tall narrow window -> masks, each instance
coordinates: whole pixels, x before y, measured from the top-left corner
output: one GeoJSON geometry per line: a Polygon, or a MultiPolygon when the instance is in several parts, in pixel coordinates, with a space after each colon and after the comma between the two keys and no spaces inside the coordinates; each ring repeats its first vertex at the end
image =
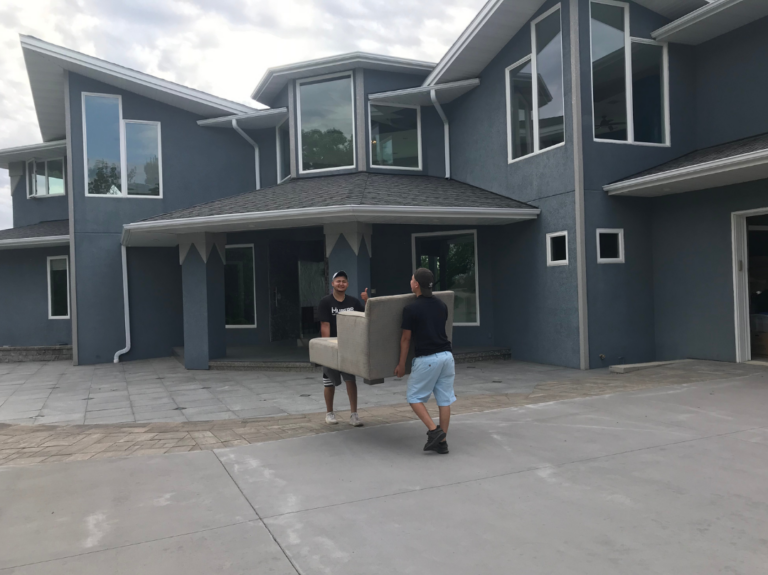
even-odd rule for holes
{"type": "Polygon", "coordinates": [[[83,105],[87,175],[87,195],[122,195],[121,116],[121,102],[119,97],[113,96],[93,95],[83,94],[83,105]]]}
{"type": "Polygon", "coordinates": [[[46,160],[30,161],[27,162],[28,179],[27,177],[28,193],[28,197],[38,197],[62,195],[65,193],[64,172],[64,158],[46,160]]]}
{"type": "Polygon", "coordinates": [[[663,144],[666,140],[665,104],[666,100],[664,73],[664,47],[660,45],[643,43],[632,41],[632,81],[633,103],[633,120],[635,141],[639,142],[663,144]]]}
{"type": "Polygon", "coordinates": [[[160,124],[155,122],[125,121],[127,195],[150,196],[161,196],[161,181],[160,172],[161,168],[160,155],[161,146],[160,137],[160,124]]]}
{"type": "Polygon", "coordinates": [[[508,156],[508,162],[563,144],[565,140],[564,125],[564,93],[561,12],[558,5],[531,22],[532,53],[506,69],[508,156]]]}
{"type": "Polygon", "coordinates": [[[563,82],[562,40],[560,10],[558,9],[542,19],[535,24],[535,61],[538,90],[538,139],[539,149],[542,150],[564,142],[564,105],[563,82]]]}
{"type": "Polygon", "coordinates": [[[533,152],[533,105],[532,82],[532,63],[529,56],[523,63],[515,65],[507,70],[508,114],[508,133],[509,137],[508,146],[510,155],[509,159],[520,158],[533,152]]]}
{"type": "Polygon", "coordinates": [[[253,245],[234,245],[226,247],[225,280],[225,308],[226,326],[230,328],[241,328],[256,327],[255,288],[255,274],[254,251],[253,245]]]}
{"type": "Polygon", "coordinates": [[[49,319],[66,319],[70,318],[69,309],[68,256],[47,257],[48,271],[48,295],[49,319]]]}
{"type": "Polygon", "coordinates": [[[390,167],[404,169],[421,169],[420,116],[420,108],[370,104],[371,165],[377,167],[390,167]]]}
{"type": "Polygon", "coordinates": [[[277,150],[277,160],[278,182],[282,182],[290,176],[290,141],[289,122],[287,118],[276,128],[277,150]]]}
{"type": "Polygon", "coordinates": [[[354,125],[352,82],[351,73],[345,75],[298,82],[299,131],[301,142],[301,172],[353,168],[355,164],[354,125]]]}
{"type": "Polygon", "coordinates": [[[629,4],[612,0],[592,0],[590,7],[593,110],[593,131],[595,140],[602,140],[646,144],[669,145],[667,62],[667,45],[655,41],[630,37],[629,24],[629,4]]]}
{"type": "Polygon", "coordinates": [[[454,325],[479,325],[479,309],[478,290],[476,236],[475,231],[464,231],[462,232],[444,232],[420,234],[413,234],[414,268],[423,267],[430,269],[435,277],[434,291],[454,290],[454,325]]]}

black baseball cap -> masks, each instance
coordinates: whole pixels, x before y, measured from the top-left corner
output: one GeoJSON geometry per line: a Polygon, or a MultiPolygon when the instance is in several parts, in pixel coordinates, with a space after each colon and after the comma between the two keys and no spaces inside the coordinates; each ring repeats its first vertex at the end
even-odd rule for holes
{"type": "Polygon", "coordinates": [[[414,278],[419,285],[421,290],[421,294],[426,297],[432,297],[432,290],[434,282],[434,275],[432,271],[426,268],[418,268],[414,274],[414,278]]]}
{"type": "Polygon", "coordinates": [[[345,271],[341,270],[339,271],[337,271],[332,277],[332,281],[339,277],[343,277],[347,279],[348,279],[347,273],[345,271]]]}

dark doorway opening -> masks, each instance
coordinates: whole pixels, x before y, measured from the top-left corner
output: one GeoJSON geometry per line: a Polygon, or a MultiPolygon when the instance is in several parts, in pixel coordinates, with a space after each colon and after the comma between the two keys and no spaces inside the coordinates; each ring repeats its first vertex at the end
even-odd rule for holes
{"type": "Polygon", "coordinates": [[[747,218],[748,281],[749,293],[750,334],[752,355],[752,359],[768,359],[768,215],[747,218]]]}

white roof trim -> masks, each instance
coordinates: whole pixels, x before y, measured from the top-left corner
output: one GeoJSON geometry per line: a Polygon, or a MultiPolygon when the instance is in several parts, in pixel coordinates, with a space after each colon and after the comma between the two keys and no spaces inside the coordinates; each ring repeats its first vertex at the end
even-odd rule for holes
{"type": "Polygon", "coordinates": [[[408,73],[427,73],[435,67],[435,63],[362,52],[355,52],[269,68],[267,70],[251,94],[252,99],[268,104],[271,98],[291,79],[301,78],[311,76],[350,70],[356,67],[399,70],[408,73]],[[279,87],[274,88],[265,93],[275,81],[280,83],[279,87]]]}
{"type": "Polygon", "coordinates": [[[296,227],[320,225],[337,221],[384,221],[391,219],[396,222],[406,221],[429,225],[436,219],[446,223],[467,223],[467,220],[488,225],[498,225],[537,218],[541,211],[537,208],[490,208],[379,206],[345,205],[341,206],[318,207],[210,216],[131,223],[123,226],[122,245],[131,245],[132,236],[144,232],[151,234],[180,234],[213,229],[254,229],[274,227],[296,227]]]}
{"type": "Polygon", "coordinates": [[[35,158],[44,159],[57,157],[63,153],[66,155],[66,140],[60,140],[51,142],[28,145],[4,149],[0,151],[0,168],[8,169],[8,164],[12,162],[25,161],[35,158]]]}
{"type": "Polygon", "coordinates": [[[623,181],[604,186],[603,189],[611,195],[657,196],[709,188],[759,179],[768,177],[768,149],[727,158],[623,181]]]}
{"type": "Polygon", "coordinates": [[[651,33],[652,37],[658,41],[662,41],[692,45],[697,45],[738,28],[768,15],[768,3],[764,0],[715,0],[706,5],[690,13],[651,33]]]}
{"type": "Polygon", "coordinates": [[[52,236],[29,238],[24,238],[0,240],[0,250],[15,249],[32,248],[49,247],[69,245],[70,241],[69,235],[64,236],[52,236]]]}
{"type": "Polygon", "coordinates": [[[395,103],[427,105],[433,105],[430,94],[434,90],[439,103],[447,103],[480,85],[480,80],[478,78],[430,86],[425,86],[400,90],[369,94],[369,100],[374,103],[395,103]]]}
{"type": "Polygon", "coordinates": [[[277,108],[273,109],[267,109],[245,114],[233,115],[209,119],[198,120],[197,124],[202,127],[227,128],[232,128],[232,120],[237,120],[241,128],[248,129],[253,129],[273,127],[279,124],[288,116],[288,112],[287,108],[277,108]]]}

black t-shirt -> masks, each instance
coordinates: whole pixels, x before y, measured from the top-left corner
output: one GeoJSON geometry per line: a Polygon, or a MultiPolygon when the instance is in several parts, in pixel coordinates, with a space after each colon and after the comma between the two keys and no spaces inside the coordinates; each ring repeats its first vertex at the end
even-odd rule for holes
{"type": "Polygon", "coordinates": [[[420,296],[417,300],[403,309],[402,329],[411,331],[415,347],[415,356],[419,357],[452,350],[451,342],[447,338],[445,327],[448,316],[447,304],[436,298],[420,296]]]}
{"type": "Polygon", "coordinates": [[[330,323],[330,337],[337,337],[337,321],[336,317],[339,312],[346,311],[352,311],[365,312],[365,306],[357,299],[349,295],[345,295],[345,299],[341,302],[335,299],[332,293],[320,300],[318,307],[318,316],[320,321],[330,323]]]}

